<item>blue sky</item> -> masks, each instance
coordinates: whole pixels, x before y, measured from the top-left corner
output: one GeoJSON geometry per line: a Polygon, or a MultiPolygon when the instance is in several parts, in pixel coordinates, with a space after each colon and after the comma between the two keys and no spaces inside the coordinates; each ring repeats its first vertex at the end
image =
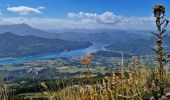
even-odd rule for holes
{"type": "Polygon", "coordinates": [[[0,8],[1,14],[0,16],[2,20],[1,24],[10,23],[16,23],[21,22],[29,24],[33,26],[41,28],[41,27],[46,26],[50,26],[47,29],[56,27],[61,28],[110,28],[114,27],[115,28],[119,28],[123,27],[126,29],[133,29],[133,26],[138,29],[139,28],[143,29],[148,28],[152,28],[152,24],[148,24],[153,21],[152,14],[152,9],[154,4],[163,4],[166,8],[166,14],[169,19],[170,17],[170,0],[1,0],[0,3],[0,8]]]}

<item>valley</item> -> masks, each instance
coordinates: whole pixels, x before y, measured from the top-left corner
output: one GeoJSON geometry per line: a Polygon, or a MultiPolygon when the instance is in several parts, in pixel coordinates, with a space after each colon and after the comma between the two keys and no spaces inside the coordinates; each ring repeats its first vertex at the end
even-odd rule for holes
{"type": "Polygon", "coordinates": [[[0,5],[0,100],[170,100],[170,16],[170,4],[169,0],[86,0],[1,0],[0,5]]]}
{"type": "MultiPolygon", "coordinates": [[[[50,94],[55,94],[55,98],[62,97],[59,93],[61,93],[69,88],[85,88],[82,86],[92,86],[98,84],[105,84],[102,82],[109,82],[109,77],[115,76],[121,76],[122,72],[124,69],[124,75],[129,74],[129,71],[135,72],[139,69],[146,68],[142,70],[149,69],[153,69],[159,64],[155,60],[155,56],[150,47],[155,47],[154,38],[150,34],[150,30],[130,30],[106,29],[95,29],[91,30],[87,29],[70,29],[54,31],[46,31],[32,27],[26,24],[14,24],[12,25],[0,25],[0,34],[0,78],[6,85],[10,90],[8,93],[11,100],[15,99],[24,100],[27,98],[36,99],[46,99],[50,97],[42,93],[43,88],[51,87],[50,94]],[[88,55],[92,56],[92,59],[87,57],[87,62],[81,62],[82,58],[86,58],[88,55]],[[122,66],[127,66],[122,69],[121,70],[122,66]]],[[[169,45],[170,43],[170,37],[168,36],[165,40],[165,50],[170,51],[169,45]]],[[[165,66],[169,70],[168,68],[169,64],[165,66]]],[[[67,93],[69,94],[73,92],[67,93]]]]}
{"type": "Polygon", "coordinates": [[[9,32],[7,33],[0,34],[0,58],[11,58],[26,57],[36,55],[34,56],[39,55],[51,53],[60,53],[64,51],[76,50],[86,48],[93,44],[89,42],[82,42],[70,41],[66,41],[59,39],[50,39],[33,36],[22,36],[16,35],[12,33],[9,32]]]}

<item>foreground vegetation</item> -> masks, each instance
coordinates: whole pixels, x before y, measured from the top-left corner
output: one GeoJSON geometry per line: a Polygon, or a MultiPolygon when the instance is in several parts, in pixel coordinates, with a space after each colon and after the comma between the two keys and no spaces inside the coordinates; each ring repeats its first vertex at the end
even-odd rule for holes
{"type": "MultiPolygon", "coordinates": [[[[62,79],[64,78],[58,79],[43,80],[35,81],[23,82],[19,85],[15,84],[10,85],[9,83],[4,87],[8,87],[8,91],[2,95],[6,95],[10,100],[30,100],[34,99],[55,100],[148,100],[154,97],[155,96],[159,96],[160,91],[159,82],[159,67],[157,66],[153,67],[145,65],[142,60],[139,60],[135,57],[133,57],[130,63],[129,63],[127,67],[124,63],[124,59],[120,62],[120,66],[118,71],[114,71],[114,70],[110,73],[104,72],[95,76],[89,73],[86,74],[85,77],[68,78],[62,79]],[[17,89],[17,91],[11,91],[9,90],[14,90],[17,89]]],[[[164,81],[165,96],[166,94],[167,96],[165,100],[169,100],[168,99],[170,88],[170,70],[168,66],[165,66],[164,81]]],[[[7,91],[5,88],[1,88],[1,91],[7,91]]],[[[160,99],[163,100],[165,99],[160,99]]]]}
{"type": "MultiPolygon", "coordinates": [[[[59,100],[170,100],[170,74],[169,63],[168,65],[170,55],[164,52],[163,42],[165,35],[166,28],[170,20],[164,19],[165,10],[164,6],[160,5],[154,5],[154,15],[156,19],[156,24],[158,32],[157,33],[153,33],[156,37],[156,48],[152,48],[152,49],[156,55],[156,60],[152,62],[152,66],[146,63],[142,58],[138,61],[139,57],[132,57],[131,62],[125,64],[124,54],[122,51],[122,57],[119,63],[119,68],[110,70],[103,69],[103,71],[93,69],[92,64],[93,55],[86,55],[78,59],[79,63],[74,63],[74,65],[78,64],[82,64],[85,68],[79,67],[74,69],[67,66],[57,69],[62,74],[66,73],[70,73],[69,75],[76,73],[76,77],[62,77],[52,78],[48,80],[44,79],[44,80],[41,79],[37,80],[36,77],[37,73],[33,71],[33,74],[28,74],[26,75],[32,78],[26,81],[17,80],[11,81],[6,80],[5,83],[3,77],[7,75],[1,75],[2,78],[0,86],[0,100],[59,100]],[[75,71],[77,68],[79,71],[75,71]]],[[[10,70],[26,70],[24,69],[17,69],[9,66],[10,70]]],[[[47,65],[45,71],[50,69],[47,65]]],[[[3,69],[1,71],[5,73],[3,69]]],[[[53,71],[55,68],[52,67],[53,71]]],[[[42,70],[38,68],[37,70],[42,70]]],[[[54,64],[53,62],[50,63],[54,64]]]]}

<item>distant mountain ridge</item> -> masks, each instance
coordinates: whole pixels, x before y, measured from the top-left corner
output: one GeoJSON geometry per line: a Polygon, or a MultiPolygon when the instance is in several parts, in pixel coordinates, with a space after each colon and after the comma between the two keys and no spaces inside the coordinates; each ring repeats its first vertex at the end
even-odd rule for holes
{"type": "Polygon", "coordinates": [[[50,39],[33,36],[21,36],[13,34],[13,33],[8,32],[6,33],[0,34],[0,58],[17,57],[31,56],[43,54],[50,53],[57,53],[67,50],[67,51],[80,49],[85,48],[93,44],[89,42],[81,42],[67,41],[59,39],[50,39]]]}
{"type": "Polygon", "coordinates": [[[58,33],[58,38],[65,40],[76,41],[82,41],[99,42],[120,42],[124,41],[125,42],[129,40],[135,40],[143,38],[148,38],[149,36],[149,31],[147,35],[147,31],[127,31],[123,30],[107,29],[102,29],[104,30],[100,29],[102,30],[87,30],[83,31],[79,30],[76,32],[76,30],[71,30],[70,32],[66,30],[66,32],[62,31],[61,33],[58,33]]]}
{"type": "Polygon", "coordinates": [[[147,37],[150,31],[137,31],[129,30],[111,29],[67,29],[59,30],[47,31],[35,28],[23,23],[24,24],[20,24],[4,25],[0,25],[0,33],[10,32],[17,35],[25,36],[30,35],[46,38],[56,38],[69,41],[81,41],[98,42],[112,42],[134,40],[134,39],[145,38],[147,37]]]}
{"type": "MultiPolygon", "coordinates": [[[[59,52],[68,49],[68,50],[77,49],[78,47],[82,48],[88,46],[86,45],[90,45],[90,42],[105,42],[110,43],[112,44],[106,47],[108,50],[123,51],[131,53],[136,55],[151,54],[152,54],[151,47],[152,46],[154,46],[154,39],[149,36],[152,36],[150,32],[153,32],[150,30],[129,30],[109,29],[73,29],[53,31],[49,32],[34,28],[26,24],[16,24],[12,25],[0,25],[0,54],[1,53],[5,53],[8,55],[14,55],[9,53],[17,52],[19,46],[19,50],[23,50],[23,52],[19,51],[24,55],[29,55],[36,54],[38,50],[42,50],[41,52],[48,52],[55,51],[59,52]],[[26,45],[28,45],[28,46],[27,51],[25,47],[24,50],[22,46],[26,45]],[[1,33],[5,33],[3,32],[7,32],[9,33],[1,34],[1,33]],[[42,44],[45,46],[42,48],[42,44]],[[25,50],[27,53],[23,53],[25,50]],[[29,50],[31,54],[28,54],[29,50]],[[17,48],[16,52],[14,47],[15,48],[17,48]],[[75,42],[73,41],[78,41],[80,42],[75,42]],[[34,52],[35,48],[36,50],[35,53],[34,52]],[[18,46],[18,47],[15,47],[15,45],[18,46]],[[29,49],[28,48],[32,48],[31,50],[29,49]],[[42,49],[44,48],[47,50],[42,49]],[[58,47],[58,49],[55,48],[58,47]],[[11,42],[8,41],[10,40],[11,42]],[[63,45],[64,47],[61,46],[63,45]]],[[[166,42],[167,50],[169,50],[170,41],[170,37],[167,37],[166,42]]],[[[167,33],[170,34],[169,30],[167,33]]],[[[0,55],[2,58],[1,54],[0,55]]]]}
{"type": "Polygon", "coordinates": [[[14,34],[23,36],[30,35],[41,37],[46,38],[57,38],[58,37],[57,34],[50,32],[38,29],[32,27],[27,24],[23,24],[25,23],[21,24],[17,24],[5,25],[0,25],[0,34],[8,32],[10,32],[14,34]]]}
{"type": "MultiPolygon", "coordinates": [[[[117,42],[110,44],[111,45],[104,47],[108,49],[108,50],[115,51],[122,51],[134,54],[135,55],[151,55],[149,54],[153,55],[154,54],[152,50],[150,49],[155,46],[155,38],[153,37],[148,38],[150,39],[142,39],[134,40],[130,40],[126,42],[117,42]]],[[[165,38],[164,44],[165,50],[166,52],[170,52],[170,36],[169,36],[165,38]]]]}

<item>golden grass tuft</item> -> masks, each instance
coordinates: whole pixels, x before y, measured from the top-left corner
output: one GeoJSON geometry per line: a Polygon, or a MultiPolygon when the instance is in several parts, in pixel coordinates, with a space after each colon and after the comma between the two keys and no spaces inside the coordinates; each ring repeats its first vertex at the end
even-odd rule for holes
{"type": "Polygon", "coordinates": [[[2,82],[0,82],[0,100],[8,100],[8,93],[6,85],[2,82]]]}
{"type": "Polygon", "coordinates": [[[82,86],[78,85],[66,88],[59,93],[61,100],[133,100],[136,98],[138,98],[138,100],[143,100],[145,93],[150,92],[150,90],[147,86],[148,78],[150,75],[150,70],[146,69],[141,69],[134,73],[129,73],[129,77],[124,77],[123,81],[122,78],[119,76],[115,75],[115,73],[113,73],[113,75],[109,77],[105,77],[105,78],[102,83],[98,83],[94,85],[84,85],[82,86]]]}

